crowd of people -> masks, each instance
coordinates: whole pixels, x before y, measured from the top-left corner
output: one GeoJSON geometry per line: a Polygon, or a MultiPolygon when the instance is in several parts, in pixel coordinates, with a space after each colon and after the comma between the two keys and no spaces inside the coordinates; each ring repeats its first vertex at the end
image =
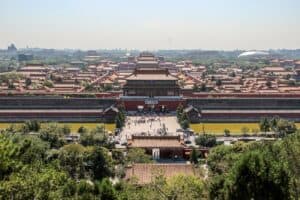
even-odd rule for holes
{"type": "Polygon", "coordinates": [[[153,116],[140,116],[142,117],[127,118],[126,121],[126,128],[124,131],[125,134],[126,132],[126,137],[128,138],[132,135],[150,135],[148,136],[155,135],[161,135],[162,133],[167,134],[168,128],[166,128],[166,125],[162,122],[161,117],[153,116]]]}

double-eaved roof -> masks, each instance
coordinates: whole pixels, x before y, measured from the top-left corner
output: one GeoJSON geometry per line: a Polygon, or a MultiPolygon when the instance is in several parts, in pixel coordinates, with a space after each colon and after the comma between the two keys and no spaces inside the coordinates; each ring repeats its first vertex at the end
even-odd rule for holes
{"type": "Polygon", "coordinates": [[[177,78],[171,75],[161,74],[138,74],[134,75],[134,74],[130,76],[125,80],[172,80],[176,81],[177,79],[177,78]]]}
{"type": "Polygon", "coordinates": [[[175,81],[178,80],[177,77],[174,76],[169,73],[168,70],[164,69],[156,68],[148,68],[139,69],[137,68],[132,75],[126,78],[126,80],[171,80],[175,81]]]}
{"type": "Polygon", "coordinates": [[[183,140],[179,137],[181,136],[132,136],[132,140],[128,140],[128,146],[134,148],[183,148],[184,146],[183,140]]]}

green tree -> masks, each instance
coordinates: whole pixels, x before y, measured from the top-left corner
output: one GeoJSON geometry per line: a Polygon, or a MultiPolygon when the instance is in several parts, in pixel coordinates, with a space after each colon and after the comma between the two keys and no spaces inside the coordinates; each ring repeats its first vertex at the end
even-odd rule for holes
{"type": "MultiPolygon", "coordinates": [[[[96,199],[97,197],[95,195],[95,188],[94,183],[83,179],[82,181],[81,179],[77,185],[76,192],[77,190],[76,196],[77,194],[78,199],[83,200],[96,199]]],[[[99,198],[99,195],[98,196],[99,198]]]]}
{"type": "Polygon", "coordinates": [[[83,126],[81,126],[79,127],[77,132],[81,134],[84,134],[88,132],[88,130],[83,126]]]}
{"type": "Polygon", "coordinates": [[[299,133],[295,133],[273,143],[258,142],[246,143],[236,143],[231,146],[227,146],[221,145],[211,150],[207,162],[210,170],[209,174],[210,178],[208,190],[210,199],[298,199],[299,195],[299,161],[300,149],[298,144],[300,140],[299,133]]]}
{"type": "Polygon", "coordinates": [[[49,142],[51,148],[59,148],[63,146],[66,142],[64,139],[64,133],[61,127],[54,123],[53,124],[49,124],[42,127],[39,132],[39,137],[43,140],[49,142]]]}
{"type": "Polygon", "coordinates": [[[228,129],[224,129],[224,135],[226,136],[230,136],[230,130],[228,129]]]}
{"type": "Polygon", "coordinates": [[[43,200],[48,199],[66,199],[62,194],[61,189],[62,188],[71,181],[64,172],[58,171],[57,169],[49,168],[42,168],[38,169],[33,167],[26,167],[19,172],[12,174],[8,180],[0,183],[0,199],[12,199],[16,200],[31,199],[43,200]]]}
{"type": "Polygon", "coordinates": [[[268,119],[266,118],[262,118],[260,122],[260,130],[266,133],[266,132],[270,131],[270,124],[268,119]]]}
{"type": "Polygon", "coordinates": [[[189,117],[188,119],[187,113],[184,112],[181,117],[181,119],[180,124],[183,129],[185,129],[189,128],[189,123],[190,125],[189,117]]]}
{"type": "Polygon", "coordinates": [[[129,149],[128,153],[127,154],[127,162],[130,163],[148,163],[152,162],[151,160],[151,156],[146,154],[144,149],[139,148],[135,148],[133,149],[129,149]]]}
{"type": "Polygon", "coordinates": [[[25,123],[25,127],[26,125],[29,131],[38,132],[40,130],[41,126],[39,121],[35,120],[29,120],[31,121],[26,121],[25,123]]]}
{"type": "Polygon", "coordinates": [[[244,127],[241,128],[241,133],[242,131],[243,135],[247,135],[249,133],[250,129],[249,128],[244,126],[244,127]]]}
{"type": "Polygon", "coordinates": [[[62,126],[62,131],[64,135],[69,135],[71,133],[71,129],[70,126],[69,126],[65,124],[62,126]]]}
{"type": "Polygon", "coordinates": [[[277,127],[279,119],[278,117],[274,117],[269,121],[270,129],[273,131],[277,131],[277,127]]]}
{"type": "Polygon", "coordinates": [[[208,157],[207,162],[209,168],[212,173],[213,176],[219,175],[223,175],[228,172],[228,171],[241,154],[248,150],[249,150],[249,145],[251,145],[250,143],[238,142],[236,143],[235,143],[231,146],[223,145],[219,145],[211,149],[208,157]]]}
{"type": "Polygon", "coordinates": [[[183,112],[184,108],[183,108],[182,104],[179,104],[179,105],[176,110],[177,118],[177,119],[180,123],[181,119],[183,112]]]}
{"type": "Polygon", "coordinates": [[[115,120],[116,128],[122,128],[123,126],[123,124],[119,116],[118,114],[115,120]]]}
{"type": "Polygon", "coordinates": [[[114,188],[109,180],[110,179],[104,178],[101,182],[99,186],[99,188],[101,196],[101,200],[116,200],[118,199],[117,196],[116,192],[114,188]]]}
{"type": "MultiPolygon", "coordinates": [[[[20,161],[16,159],[19,155],[19,149],[17,145],[13,144],[11,140],[5,136],[1,134],[0,135],[0,177],[0,181],[9,176],[12,172],[21,167],[21,163],[20,161]]],[[[0,193],[1,195],[1,191],[0,193]]]]}
{"type": "Polygon", "coordinates": [[[98,125],[97,127],[93,129],[89,132],[84,132],[80,134],[80,143],[85,146],[91,146],[95,145],[104,146],[108,144],[108,137],[105,131],[104,126],[105,125],[98,125]]]}
{"type": "Polygon", "coordinates": [[[122,128],[124,126],[126,117],[125,112],[125,110],[124,105],[118,105],[118,111],[119,111],[116,116],[115,121],[116,127],[118,128],[122,128]]]}
{"type": "Polygon", "coordinates": [[[295,133],[297,129],[295,124],[294,122],[282,119],[279,119],[277,123],[277,129],[279,133],[280,134],[278,135],[282,137],[292,133],[295,133]]]}
{"type": "Polygon", "coordinates": [[[162,189],[170,198],[177,199],[194,200],[199,199],[203,199],[205,198],[204,189],[204,185],[202,181],[198,177],[192,176],[179,175],[172,177],[168,180],[167,179],[166,185],[162,187],[162,189]]]}
{"type": "Polygon", "coordinates": [[[285,168],[282,162],[278,159],[277,155],[272,155],[272,153],[268,151],[255,151],[247,152],[236,162],[229,176],[229,180],[225,184],[228,193],[226,198],[231,199],[289,199],[289,178],[288,173],[285,168]]]}
{"type": "Polygon", "coordinates": [[[25,164],[31,164],[35,162],[43,162],[46,160],[47,152],[50,148],[50,146],[47,142],[43,141],[39,138],[37,136],[25,135],[27,136],[21,135],[13,137],[14,143],[18,145],[19,147],[19,155],[18,159],[21,161],[25,164]]]}
{"type": "Polygon", "coordinates": [[[100,180],[105,177],[108,177],[114,174],[113,166],[113,162],[112,158],[109,154],[108,150],[102,147],[95,146],[89,154],[88,157],[88,163],[89,163],[88,167],[91,171],[92,173],[92,177],[96,180],[100,180]]]}
{"type": "Polygon", "coordinates": [[[113,149],[112,152],[112,156],[113,160],[115,163],[116,164],[125,164],[125,159],[124,152],[121,150],[117,149],[113,149]]]}
{"type": "Polygon", "coordinates": [[[292,196],[295,200],[300,198],[300,133],[298,130],[297,133],[289,135],[285,138],[283,139],[282,146],[282,159],[283,157],[285,161],[286,159],[286,164],[290,173],[289,173],[291,177],[291,185],[290,183],[292,196]]]}
{"type": "Polygon", "coordinates": [[[216,146],[217,142],[216,141],[216,136],[207,134],[201,134],[203,135],[199,135],[197,138],[196,136],[195,143],[198,145],[206,147],[211,147],[216,146]]]}
{"type": "Polygon", "coordinates": [[[198,157],[199,157],[198,153],[195,148],[193,148],[191,153],[190,160],[192,163],[197,164],[198,162],[198,157]]]}
{"type": "Polygon", "coordinates": [[[63,169],[67,171],[72,178],[77,180],[81,178],[84,178],[85,174],[85,163],[84,159],[85,149],[82,145],[78,144],[70,144],[62,147],[59,151],[59,156],[58,158],[63,169]]]}

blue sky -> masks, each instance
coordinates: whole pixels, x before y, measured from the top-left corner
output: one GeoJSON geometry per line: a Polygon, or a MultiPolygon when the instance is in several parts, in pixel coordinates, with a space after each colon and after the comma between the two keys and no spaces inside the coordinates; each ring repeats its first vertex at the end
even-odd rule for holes
{"type": "Polygon", "coordinates": [[[145,49],[149,50],[156,49],[222,49],[226,50],[235,49],[258,49],[281,48],[300,48],[300,0],[207,0],[119,0],[0,0],[0,48],[6,48],[9,43],[13,42],[19,47],[72,48],[90,49],[111,48],[145,49]]]}

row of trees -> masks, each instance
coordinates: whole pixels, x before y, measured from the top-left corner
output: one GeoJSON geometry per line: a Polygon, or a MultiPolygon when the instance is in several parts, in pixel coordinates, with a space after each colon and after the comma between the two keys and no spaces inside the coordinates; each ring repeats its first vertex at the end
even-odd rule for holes
{"type": "MultiPolygon", "coordinates": [[[[240,142],[230,146],[219,145],[211,149],[207,162],[209,170],[207,179],[202,179],[192,176],[179,175],[169,179],[165,179],[160,172],[156,172],[151,183],[141,186],[137,184],[137,180],[133,179],[129,182],[120,181],[114,185],[109,179],[124,177],[124,167],[133,163],[152,163],[151,156],[145,154],[143,149],[131,149],[125,155],[121,150],[113,149],[107,136],[104,127],[100,126],[89,131],[82,126],[78,131],[81,136],[78,143],[67,144],[63,136],[68,132],[66,127],[56,124],[44,124],[40,127],[34,122],[27,122],[28,126],[36,128],[35,134],[24,133],[11,127],[0,134],[0,199],[107,199],[118,199],[122,200],[137,199],[231,199],[299,199],[300,189],[300,133],[298,132],[288,135],[281,140],[274,142],[256,142],[244,143],[240,142]]],[[[206,146],[214,146],[216,140],[208,134],[199,139],[199,144],[206,146]]],[[[197,165],[198,159],[197,151],[193,150],[191,159],[197,165]]],[[[196,168],[197,173],[202,173],[200,168],[196,168]]]]}
{"type": "Polygon", "coordinates": [[[297,129],[295,123],[292,121],[287,120],[279,118],[280,117],[275,117],[271,118],[262,118],[260,122],[260,130],[266,133],[267,132],[271,131],[275,133],[280,137],[286,136],[288,134],[294,133],[297,129]]]}
{"type": "MultiPolygon", "coordinates": [[[[284,119],[278,117],[275,117],[271,118],[262,118],[260,121],[259,125],[259,129],[257,128],[250,129],[253,134],[258,134],[259,132],[260,131],[265,133],[266,134],[267,132],[271,132],[275,134],[280,137],[283,137],[289,134],[294,133],[296,132],[297,128],[294,122],[284,119]]],[[[244,135],[249,135],[247,134],[251,131],[250,130],[247,126],[243,126],[241,129],[241,133],[244,135]]],[[[224,135],[226,136],[230,136],[230,130],[226,128],[225,130],[224,128],[224,135]]]]}

